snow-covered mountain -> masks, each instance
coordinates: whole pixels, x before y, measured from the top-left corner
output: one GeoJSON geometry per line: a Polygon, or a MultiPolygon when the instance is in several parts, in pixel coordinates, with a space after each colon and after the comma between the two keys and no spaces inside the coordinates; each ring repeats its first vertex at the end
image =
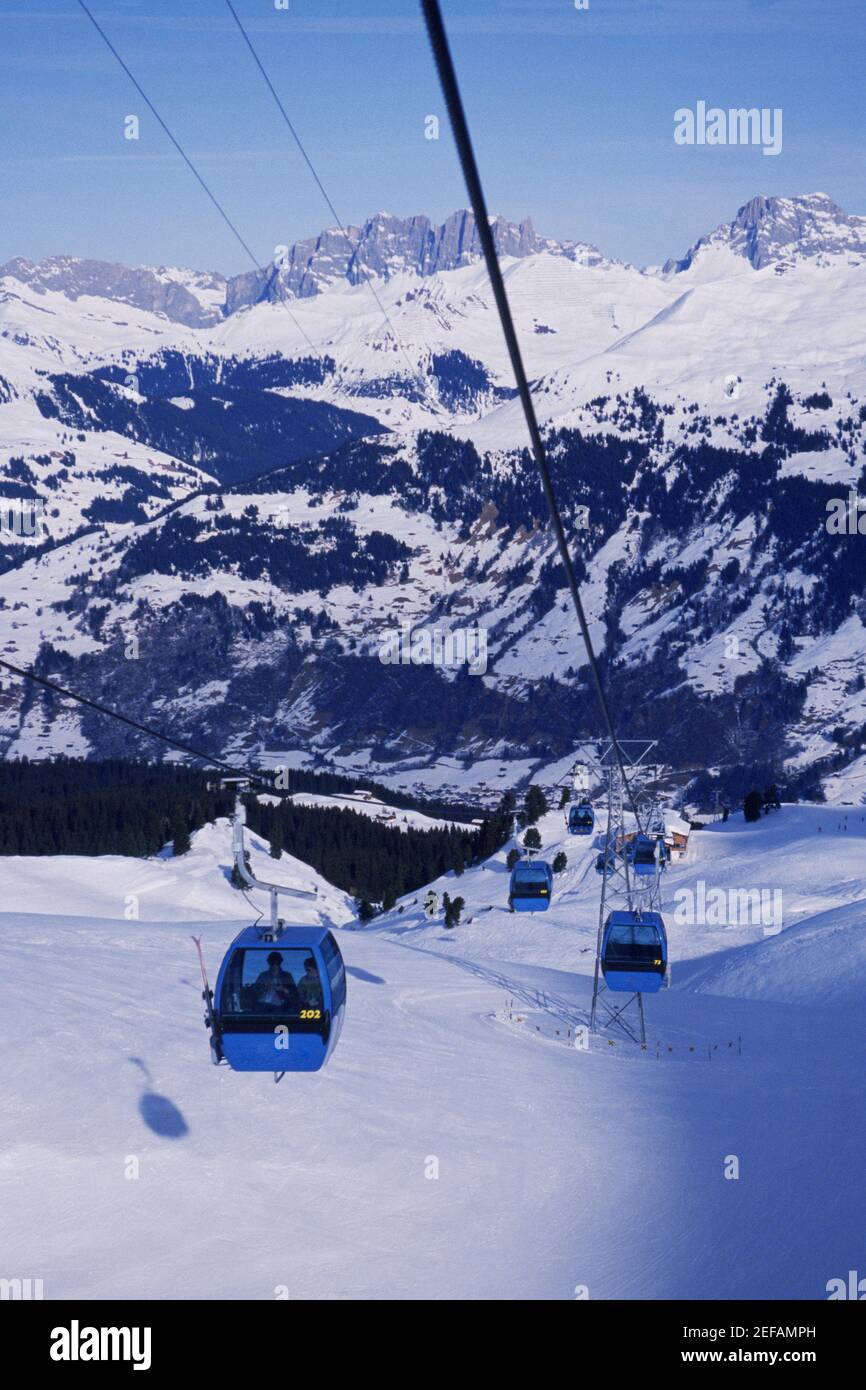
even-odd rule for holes
{"type": "MultiPolygon", "coordinates": [[[[473,212],[461,209],[436,228],[425,215],[403,220],[382,211],[361,226],[325,230],[314,238],[293,244],[261,274],[255,272],[235,277],[228,282],[225,307],[227,314],[259,302],[274,302],[280,298],[312,296],[343,280],[356,285],[367,275],[388,279],[405,272],[424,278],[470,265],[482,256],[473,212]]],[[[599,266],[606,263],[598,249],[586,243],[561,243],[536,235],[529,217],[517,226],[498,216],[490,219],[498,255],[521,259],[546,252],[586,266],[599,266]]]]}
{"type": "MultiPolygon", "coordinates": [[[[3,535],[8,570],[0,583],[0,649],[114,701],[218,750],[326,759],[416,787],[461,784],[485,795],[503,778],[556,763],[596,718],[534,476],[521,456],[526,434],[471,218],[459,213],[441,225],[379,214],[358,231],[358,255],[333,231],[290,249],[265,285],[241,277],[225,284],[226,306],[201,327],[145,305],[151,290],[62,261],[37,268],[13,261],[0,281],[0,488],[11,506],[45,502],[39,535],[3,535]],[[485,632],[486,669],[381,663],[380,648],[399,627],[485,632]],[[125,655],[133,634],[146,661],[125,655]],[[358,267],[364,263],[389,322],[358,267]]],[[[787,761],[787,776],[844,778],[866,729],[864,567],[857,535],[827,534],[827,503],[863,489],[866,435],[864,223],[820,196],[752,199],[733,220],[657,273],[617,263],[581,243],[542,240],[528,224],[495,223],[508,289],[586,590],[587,606],[627,728],[665,738],[672,763],[693,767],[787,761]]],[[[113,730],[32,696],[6,702],[1,733],[8,753],[115,748],[113,730]]],[[[222,286],[190,272],[140,272],[171,279],[210,316],[222,286]]]]}
{"type": "Polygon", "coordinates": [[[190,327],[203,327],[218,322],[222,316],[227,283],[225,277],[213,272],[197,272],[174,268],[129,268],[123,265],[64,256],[57,256],[34,262],[18,257],[0,266],[0,280],[14,283],[3,288],[6,294],[13,294],[15,284],[25,286],[33,295],[44,296],[50,292],[58,292],[74,302],[83,298],[105,300],[134,307],[190,327]]]}
{"type": "Polygon", "coordinates": [[[866,254],[866,217],[848,215],[823,192],[797,197],[755,197],[741,208],[732,222],[720,226],[692,246],[682,259],[667,261],[662,273],[680,273],[690,269],[700,260],[711,259],[714,252],[724,250],[743,258],[757,271],[772,264],[780,273],[798,263],[811,260],[820,265],[828,265],[836,258],[843,258],[848,265],[861,265],[866,254]]]}

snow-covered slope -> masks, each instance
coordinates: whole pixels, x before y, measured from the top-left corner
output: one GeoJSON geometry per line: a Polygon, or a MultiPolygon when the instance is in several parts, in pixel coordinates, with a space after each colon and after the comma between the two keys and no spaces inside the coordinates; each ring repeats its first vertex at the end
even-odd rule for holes
{"type": "MultiPolygon", "coordinates": [[[[292,794],[289,799],[298,805],[337,810],[349,810],[382,823],[397,830],[407,829],[426,830],[449,827],[457,823],[427,815],[417,810],[395,807],[371,795],[301,793],[292,794]]],[[[274,801],[278,799],[265,794],[258,798],[263,801],[274,801]]]]}
{"type": "MultiPolygon", "coordinates": [[[[563,847],[570,858],[549,912],[531,917],[508,915],[503,857],[436,885],[466,899],[462,923],[451,933],[423,918],[418,893],[366,930],[348,930],[346,899],[320,881],[319,914],[335,923],[349,972],[348,1018],[335,1057],[324,1073],[282,1081],[210,1066],[190,931],[203,932],[210,973],[243,918],[226,878],[230,848],[226,826],[200,831],[187,858],[135,861],[1,860],[0,969],[7,987],[0,1100],[9,1117],[0,1155],[6,1264],[43,1280],[45,1298],[571,1298],[720,1299],[825,1299],[827,1282],[862,1264],[864,1115],[860,1087],[866,971],[863,957],[864,827],[859,814],[786,807],[754,827],[738,822],[692,834],[688,859],[668,871],[666,916],[671,927],[672,987],[647,1001],[650,1050],[601,1039],[576,1049],[569,1034],[587,1020],[598,900],[594,845],[568,838],[558,812],[541,822],[546,853],[563,847]],[[783,887],[786,904],[782,932],[675,926],[670,904],[701,879],[714,886],[783,887]],[[141,920],[123,920],[124,901],[138,886],[141,920]]],[[[255,866],[310,885],[313,872],[287,858],[277,867],[254,840],[255,866]]]]}
{"type": "MultiPolygon", "coordinates": [[[[68,905],[74,905],[82,921],[97,918],[152,922],[211,921],[236,917],[244,899],[230,882],[232,860],[230,832],[225,821],[196,831],[192,849],[181,859],[174,858],[169,848],[153,859],[132,859],[121,856],[101,856],[94,860],[81,856],[55,856],[47,859],[11,857],[0,858],[0,898],[8,907],[41,915],[50,914],[57,909],[58,883],[65,884],[69,894],[68,905]]],[[[307,865],[286,855],[277,865],[270,857],[268,847],[256,834],[247,830],[247,843],[256,872],[267,880],[306,890],[316,889],[320,897],[314,905],[302,904],[303,922],[327,921],[342,925],[354,917],[348,897],[322,879],[307,865]]]]}

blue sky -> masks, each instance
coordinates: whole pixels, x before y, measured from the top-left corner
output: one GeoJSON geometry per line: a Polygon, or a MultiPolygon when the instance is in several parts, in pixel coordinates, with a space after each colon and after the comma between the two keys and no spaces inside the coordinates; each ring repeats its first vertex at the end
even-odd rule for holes
{"type": "MultiPolygon", "coordinates": [[[[608,254],[648,265],[680,252],[756,193],[827,192],[850,212],[866,213],[863,74],[866,46],[863,0],[590,0],[590,11],[576,12],[573,0],[442,0],[491,210],[517,220],[528,214],[542,234],[591,240],[608,254]],[[673,143],[674,110],[702,100],[712,105],[783,108],[782,154],[767,158],[758,147],[683,147],[673,143]]],[[[0,258],[68,253],[136,264],[179,264],[234,273],[249,268],[248,261],[74,0],[0,0],[4,71],[0,160],[0,258]],[[124,117],[141,117],[139,141],[123,139],[124,117]]],[[[467,203],[416,0],[289,0],[289,11],[277,11],[273,0],[234,0],[343,220],[356,222],[378,210],[440,218],[467,203]],[[443,119],[439,141],[424,140],[424,120],[431,113],[443,119]]],[[[92,10],[262,262],[270,259],[275,245],[309,235],[332,221],[222,0],[87,0],[92,10]]]]}

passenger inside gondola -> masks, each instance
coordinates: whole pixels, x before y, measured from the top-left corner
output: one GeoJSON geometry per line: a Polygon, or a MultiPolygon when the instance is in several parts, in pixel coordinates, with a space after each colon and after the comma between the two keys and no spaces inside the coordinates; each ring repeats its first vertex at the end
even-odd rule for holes
{"type": "Polygon", "coordinates": [[[290,1018],[297,1017],[304,1008],[323,1009],[323,997],[321,979],[315,958],[308,949],[279,948],[244,948],[235,951],[228,968],[222,992],[221,1010],[228,1017],[250,1017],[258,1015],[279,1015],[290,1018]]]}
{"type": "Polygon", "coordinates": [[[332,933],[320,926],[281,926],[274,934],[256,926],[246,928],[229,947],[221,967],[214,998],[221,1056],[235,1071],[284,1073],[319,1070],[328,1060],[339,1038],[346,1006],[346,975],[339,947],[332,933]]]}
{"type": "Polygon", "coordinates": [[[298,982],[298,990],[302,1003],[306,1008],[320,1010],[323,1006],[322,984],[314,957],[308,956],[304,962],[304,974],[298,982]]]}
{"type": "Polygon", "coordinates": [[[283,955],[277,951],[273,951],[268,955],[267,962],[268,968],[259,975],[255,983],[255,991],[257,1002],[265,1009],[277,1011],[293,1010],[297,1008],[299,1003],[299,994],[293,976],[283,968],[283,955]]]}
{"type": "Polygon", "coordinates": [[[590,833],[594,826],[595,817],[591,806],[587,802],[583,802],[578,805],[571,805],[568,814],[568,827],[571,832],[584,833],[590,833]]]}

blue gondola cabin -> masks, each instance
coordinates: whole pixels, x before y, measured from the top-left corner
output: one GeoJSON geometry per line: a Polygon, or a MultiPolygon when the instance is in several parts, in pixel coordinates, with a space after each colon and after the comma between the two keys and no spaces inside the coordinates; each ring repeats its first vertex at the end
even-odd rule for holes
{"type": "Polygon", "coordinates": [[[667,967],[667,940],[662,916],[656,912],[637,913],[626,911],[613,911],[608,917],[603,933],[601,953],[601,967],[607,987],[614,992],[644,993],[657,992],[661,987],[667,967]]]}
{"type": "Polygon", "coordinates": [[[236,1071],[271,1071],[276,1073],[319,1070],[332,1055],[342,1028],[346,1002],[346,974],[342,956],[333,934],[325,927],[290,926],[267,938],[257,927],[245,928],[232,943],[220,968],[213,1000],[222,1056],[236,1071]]]}
{"type": "Polygon", "coordinates": [[[509,891],[509,906],[513,911],[524,912],[543,911],[549,907],[552,893],[553,877],[551,866],[544,860],[524,860],[516,863],[511,875],[509,891]]]}
{"type": "Polygon", "coordinates": [[[595,819],[593,810],[590,804],[586,802],[570,806],[567,824],[569,833],[577,835],[590,835],[594,828],[595,819]]]}
{"type": "Polygon", "coordinates": [[[636,835],[630,843],[630,852],[628,856],[636,875],[643,876],[655,875],[658,863],[658,848],[657,841],[652,837],[646,834],[641,833],[636,835]]]}

